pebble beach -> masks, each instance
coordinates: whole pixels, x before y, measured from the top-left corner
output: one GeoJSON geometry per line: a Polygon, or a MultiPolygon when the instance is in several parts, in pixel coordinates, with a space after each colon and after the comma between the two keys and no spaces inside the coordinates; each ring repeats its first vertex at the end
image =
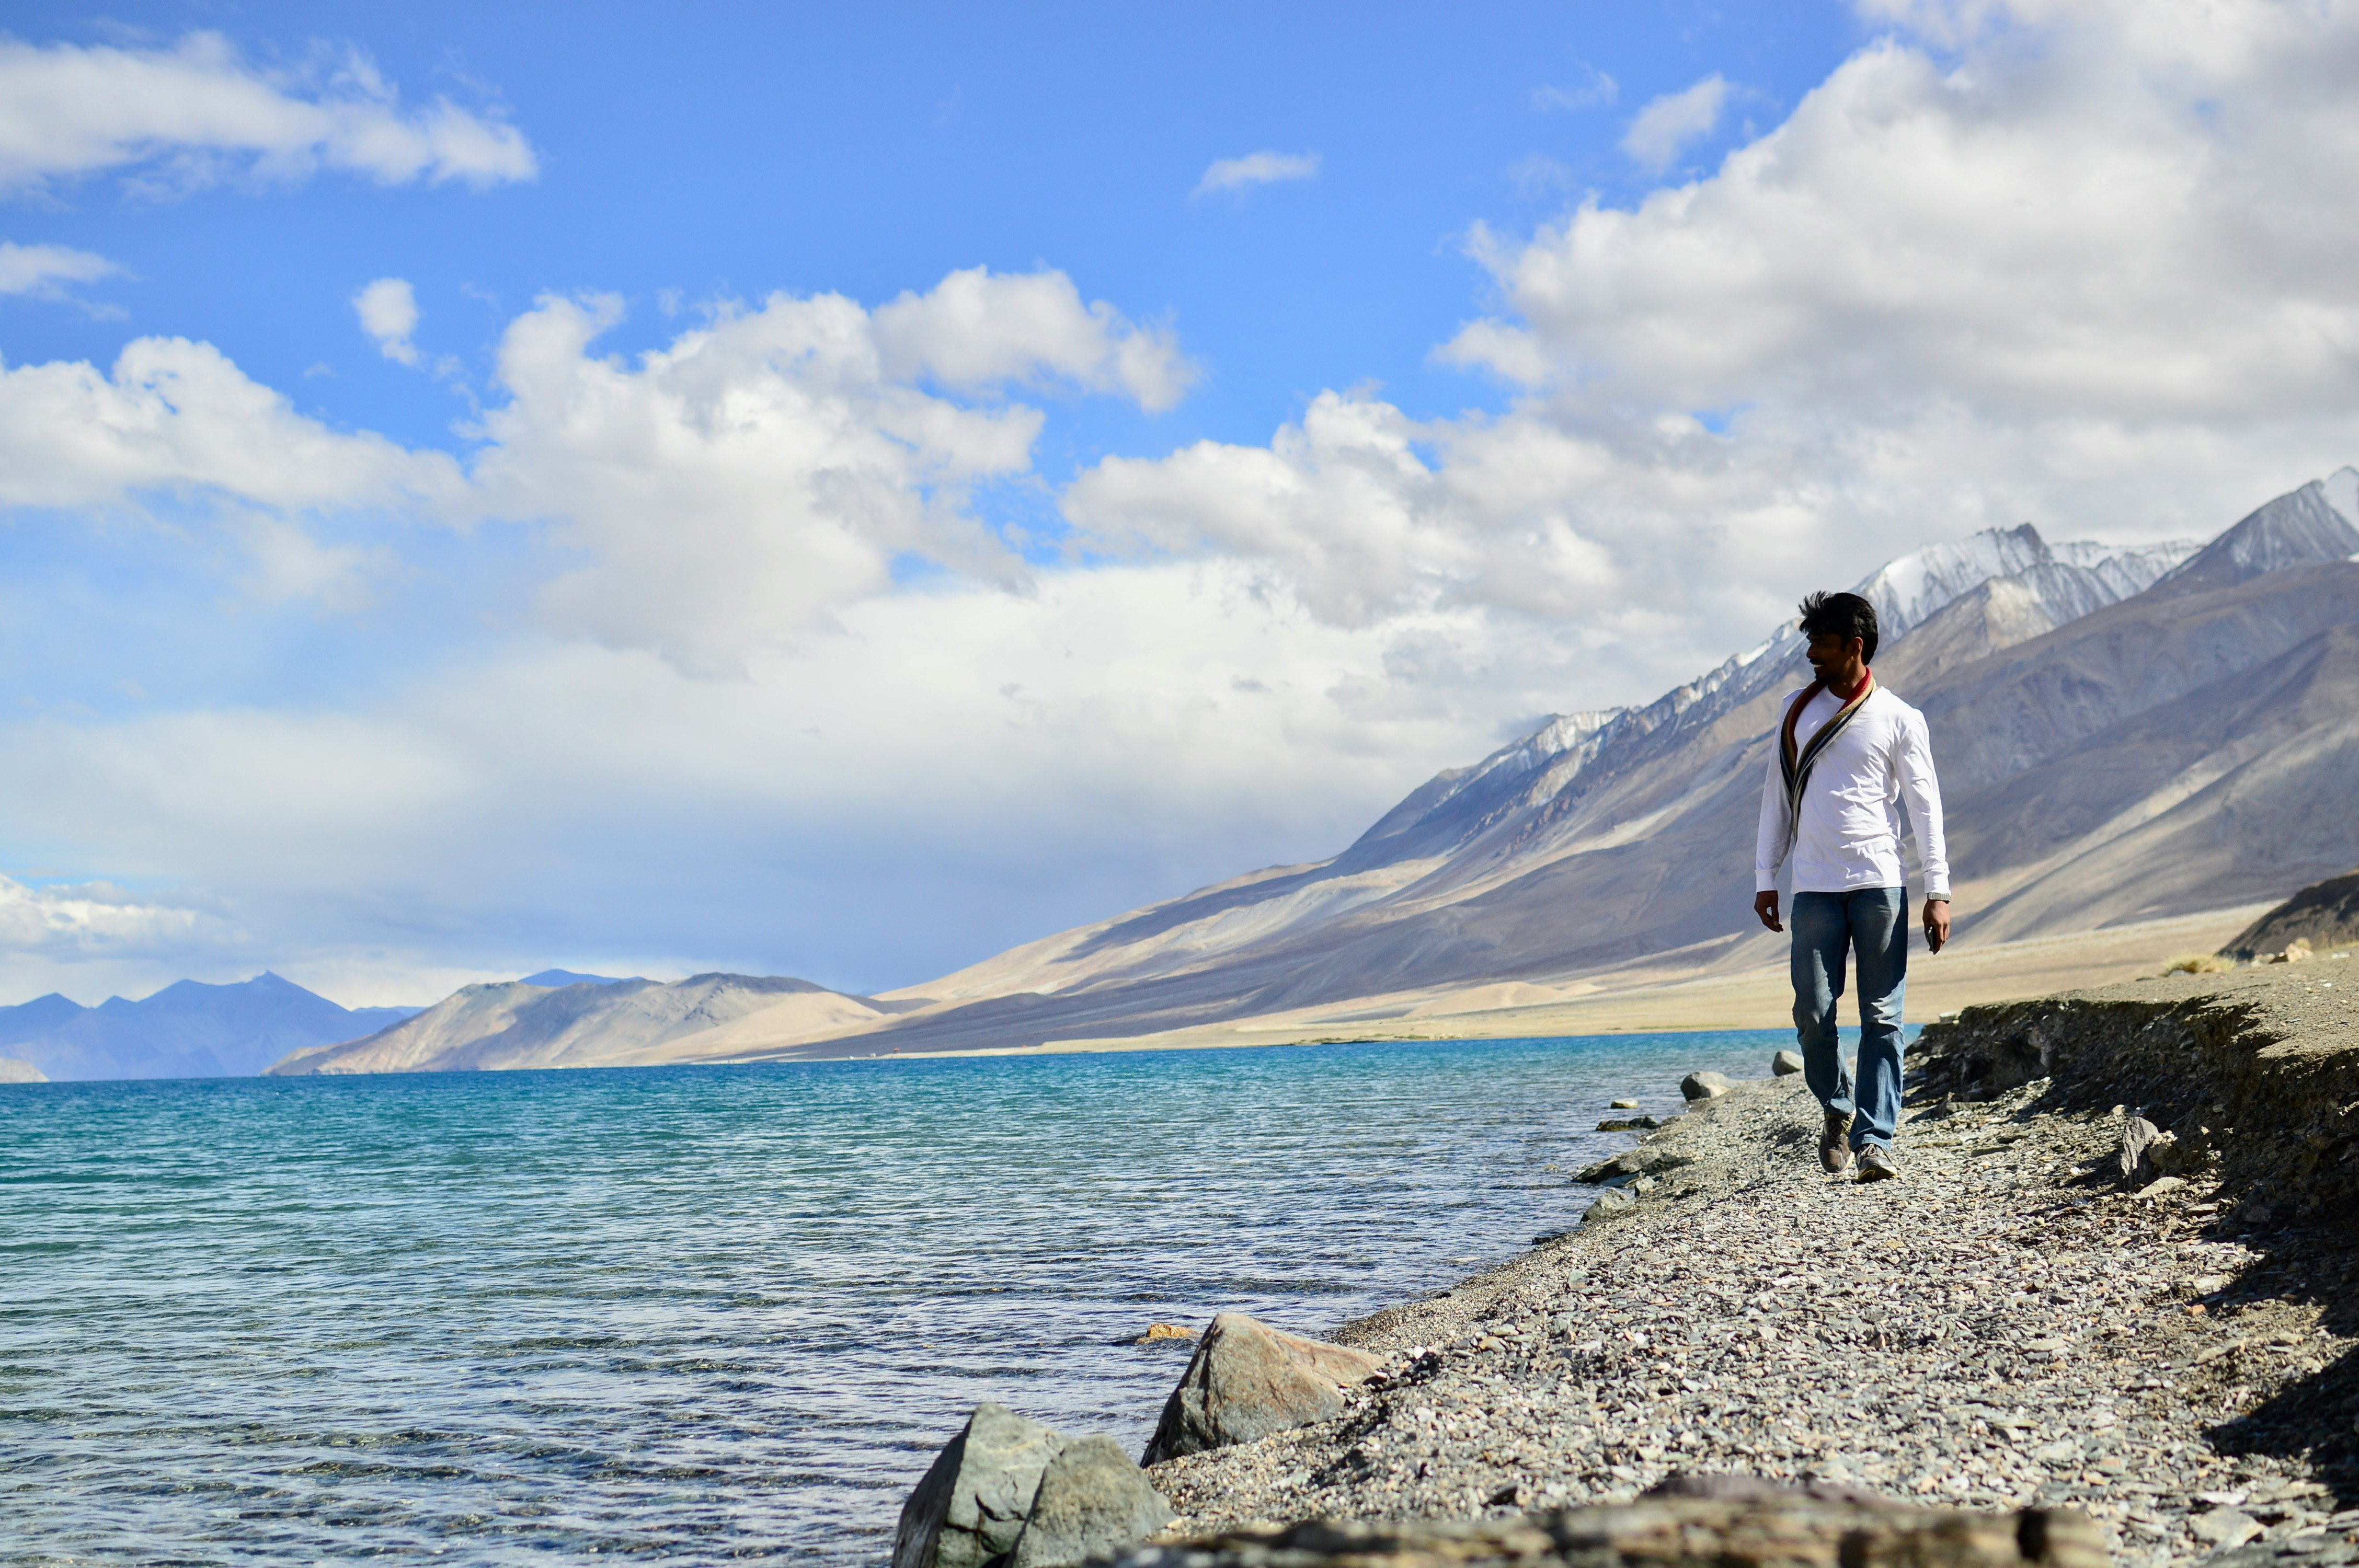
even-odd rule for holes
{"type": "MultiPolygon", "coordinates": [[[[1342,1419],[1156,1465],[1149,1476],[1180,1513],[1164,1540],[1316,1518],[1475,1519],[1629,1499],[1673,1474],[1728,1472],[1855,1487],[1892,1498],[1967,1508],[2076,1507],[2102,1524],[2115,1563],[2351,1561],[2359,1527],[2353,1450],[2354,1269],[2337,1204],[2298,1203],[2257,1177],[2250,1129],[2234,1156],[2162,1180],[2120,1169],[2123,1130],[2140,1106],[2104,1103],[2103,1065],[2088,1062],[1982,1097],[1918,1098],[1897,1141],[1903,1179],[1869,1184],[1822,1172],[1816,1157],[1818,1108],[1797,1077],[1746,1082],[1634,1143],[1615,1191],[1576,1230],[1446,1292],[1345,1325],[1332,1338],[1386,1357],[1385,1371],[1349,1394],[1342,1419]]],[[[2224,1051],[2240,1062],[2345,1053],[2344,965],[2197,978],[2055,998],[2058,1014],[2113,1028],[2203,1033],[2205,1020],[2229,1020],[2224,1051]]],[[[2286,1128],[2313,1165],[2340,1133],[2286,1128]]]]}

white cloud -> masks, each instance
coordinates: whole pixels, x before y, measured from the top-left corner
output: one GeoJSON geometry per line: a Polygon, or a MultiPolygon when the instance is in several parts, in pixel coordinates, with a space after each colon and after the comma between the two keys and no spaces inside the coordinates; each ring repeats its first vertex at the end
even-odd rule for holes
{"type": "Polygon", "coordinates": [[[444,454],[409,451],[378,436],[340,434],[296,412],[284,395],[251,380],[214,347],[180,339],[143,338],[127,344],[108,373],[84,362],[64,361],[0,369],[0,505],[103,506],[124,503],[143,492],[212,492],[276,507],[295,509],[407,505],[440,516],[461,508],[463,484],[460,465],[444,454]]]}
{"type": "Polygon", "coordinates": [[[91,253],[49,244],[22,245],[0,241],[0,295],[55,296],[61,292],[60,285],[87,282],[119,274],[123,269],[105,258],[91,253]]]}
{"type": "Polygon", "coordinates": [[[1678,92],[1655,97],[1634,117],[1620,143],[1622,150],[1649,172],[1659,174],[1676,163],[1687,146],[1712,133],[1718,124],[1730,90],[1725,81],[1716,72],[1678,92]]]}
{"type": "Polygon", "coordinates": [[[145,900],[102,881],[75,885],[29,885],[0,873],[0,947],[16,963],[30,957],[80,964],[96,960],[176,956],[217,932],[219,922],[199,910],[145,900]]]}
{"type": "MultiPolygon", "coordinates": [[[[897,561],[913,555],[1001,587],[1027,580],[1021,557],[974,518],[969,503],[977,485],[1027,474],[1041,411],[999,395],[1006,385],[1065,386],[1126,396],[1153,410],[1178,399],[1195,374],[1169,331],[1136,326],[1103,302],[1085,302],[1061,273],[996,276],[976,268],[870,311],[840,296],[773,297],[756,309],[732,308],[631,363],[591,351],[622,309],[613,298],[547,298],[509,325],[497,353],[497,381],[508,401],[484,413],[468,462],[323,427],[203,343],[143,338],[127,346],[110,373],[67,362],[0,369],[0,505],[110,506],[158,492],[218,497],[223,533],[248,542],[255,585],[273,599],[310,591],[330,604],[357,604],[386,561],[351,543],[310,545],[290,514],[393,507],[413,520],[462,524],[493,516],[547,529],[558,569],[538,598],[550,625],[618,647],[649,649],[701,674],[742,674],[748,654],[828,628],[837,609],[890,589],[897,561]]],[[[362,326],[390,357],[414,363],[415,297],[403,279],[375,281],[353,300],[362,326]]]]}
{"type": "Polygon", "coordinates": [[[477,186],[534,178],[538,159],[524,135],[500,119],[438,98],[421,108],[406,108],[394,87],[360,54],[292,71],[265,70],[245,59],[220,35],[196,32],[167,49],[27,43],[0,38],[0,189],[31,187],[118,169],[136,169],[153,189],[185,188],[239,172],[271,180],[302,178],[321,167],[355,172],[386,183],[459,181],[477,186]]]}
{"type": "Polygon", "coordinates": [[[1152,410],[1174,401],[1194,375],[1169,333],[1136,328],[1103,302],[1085,305],[1064,275],[993,276],[979,269],[953,274],[926,295],[904,295],[870,313],[842,296],[773,296],[757,309],[728,312],[631,364],[591,355],[589,344],[620,317],[617,301],[546,299],[508,329],[500,350],[498,376],[511,401],[485,416],[476,474],[484,505],[512,517],[548,517],[588,559],[550,586],[543,603],[556,622],[616,647],[654,648],[688,669],[739,673],[748,654],[831,626],[836,609],[888,589],[896,558],[914,554],[984,581],[1014,586],[1027,579],[1020,559],[973,518],[969,501],[976,485],[1027,473],[1042,414],[1020,403],[957,401],[944,393],[1047,382],[1127,395],[1152,410]]]}
{"type": "Polygon", "coordinates": [[[412,367],[420,363],[420,356],[411,339],[420,315],[410,283],[398,277],[384,277],[369,283],[354,296],[353,304],[363,330],[386,358],[412,367]]]}
{"type": "Polygon", "coordinates": [[[1092,548],[1120,555],[1230,561],[1321,622],[1380,637],[1419,618],[1440,618],[1424,637],[1463,641],[1471,623],[1560,667],[1561,639],[1588,650],[1579,685],[1546,706],[1593,706],[1647,697],[1725,655],[1731,625],[1764,629],[1781,613],[1780,569],[1791,570],[1809,527],[1793,497],[1733,468],[1717,439],[1690,419],[1580,427],[1529,408],[1502,419],[1416,422],[1380,399],[1325,393],[1266,448],[1202,442],[1161,460],[1107,459],[1080,477],[1065,496],[1065,512],[1092,548]]]}
{"type": "Polygon", "coordinates": [[[747,652],[826,627],[836,607],[888,588],[894,557],[908,551],[1003,579],[1017,568],[962,505],[974,482],[1025,470],[1041,415],[1028,406],[968,407],[889,379],[869,315],[852,300],[832,296],[773,297],[759,309],[725,316],[629,364],[589,353],[592,341],[620,319],[619,301],[546,299],[507,329],[498,356],[498,379],[511,401],[486,415],[477,480],[489,504],[510,516],[554,518],[560,536],[586,558],[549,588],[544,604],[559,624],[617,647],[655,648],[684,666],[719,674],[741,670],[747,652]]]}
{"type": "Polygon", "coordinates": [[[1237,157],[1216,159],[1207,168],[1190,195],[1199,196],[1228,190],[1243,191],[1257,185],[1316,178],[1321,168],[1321,155],[1315,152],[1290,155],[1265,149],[1237,157]]]}
{"type": "Polygon", "coordinates": [[[907,292],[875,310],[872,326],[886,376],[898,381],[928,376],[949,387],[973,389],[1002,384],[1063,380],[1088,391],[1125,395],[1149,412],[1162,412],[1179,402],[1201,373],[1180,354],[1175,336],[1167,330],[1136,326],[1106,301],[1084,303],[1069,277],[1059,272],[995,276],[980,267],[952,273],[924,296],[907,292]]]}
{"type": "Polygon", "coordinates": [[[2234,40],[2203,27],[2158,36],[2144,26],[2099,26],[2095,9],[2047,35],[2040,51],[2002,49],[1947,70],[1905,43],[1885,42],[1853,57],[1774,133],[1734,154],[1718,176],[1684,190],[1658,192],[1633,212],[1588,207],[1525,245],[1490,253],[1520,324],[1487,323],[1460,357],[1501,360],[1517,335],[1558,377],[1613,379],[1616,395],[1686,409],[1791,397],[1881,420],[1892,399],[1954,398],[1993,417],[2200,418],[2237,424],[2296,415],[2353,390],[2359,288],[2345,263],[2359,221],[2320,194],[2359,149],[2359,105],[2341,91],[2340,70],[2359,60],[2359,17],[2300,24],[2296,13],[2251,5],[2234,40]]]}

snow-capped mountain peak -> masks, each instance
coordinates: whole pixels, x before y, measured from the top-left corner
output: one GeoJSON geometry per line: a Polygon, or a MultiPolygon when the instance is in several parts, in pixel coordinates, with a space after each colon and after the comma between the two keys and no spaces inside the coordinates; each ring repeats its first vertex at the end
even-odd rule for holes
{"type": "Polygon", "coordinates": [[[1964,593],[1991,578],[2013,576],[2051,559],[2050,549],[2033,524],[2026,523],[2012,528],[1991,528],[1958,540],[1931,545],[1892,560],[1853,589],[1875,605],[1881,637],[1892,642],[1964,593]]]}
{"type": "Polygon", "coordinates": [[[2326,501],[2348,522],[2359,526],[2359,468],[2345,466],[2321,482],[2326,501]]]}

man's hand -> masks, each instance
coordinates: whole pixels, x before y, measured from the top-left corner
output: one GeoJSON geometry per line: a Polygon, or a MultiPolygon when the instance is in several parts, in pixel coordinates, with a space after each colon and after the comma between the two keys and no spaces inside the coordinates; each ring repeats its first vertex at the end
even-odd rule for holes
{"type": "Polygon", "coordinates": [[[1949,939],[1951,928],[1951,913],[1950,901],[1946,899],[1928,899],[1923,904],[1922,922],[1929,952],[1938,954],[1949,939]]]}
{"type": "MultiPolygon", "coordinates": [[[[1779,895],[1774,889],[1757,892],[1754,905],[1756,914],[1767,929],[1774,932],[1783,932],[1778,912],[1779,895]]],[[[1946,915],[1943,928],[1946,933],[1946,915]]]]}

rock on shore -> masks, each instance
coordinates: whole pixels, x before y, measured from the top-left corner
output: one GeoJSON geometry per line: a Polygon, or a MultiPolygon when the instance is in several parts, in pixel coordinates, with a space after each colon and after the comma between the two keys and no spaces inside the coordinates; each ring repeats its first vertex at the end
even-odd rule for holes
{"type": "Polygon", "coordinates": [[[1170,1520],[1173,1511],[1112,1439],[1094,1435],[1075,1439],[993,1402],[984,1402],[937,1458],[901,1509],[891,1562],[892,1568],[1064,1568],[1145,1538],[1170,1520]]]}
{"type": "Polygon", "coordinates": [[[1537,1564],[1566,1560],[1544,1526],[1501,1547],[1523,1514],[1624,1505],[1671,1474],[1711,1470],[1838,1485],[1942,1508],[2085,1509],[2119,1561],[2143,1568],[2226,1552],[2219,1568],[2359,1561],[2359,1268],[2343,1243],[2323,1244],[2353,1177],[2342,1108],[2359,1104],[2358,976],[2331,957],[2312,965],[2152,981],[1965,1014],[1923,1041],[1926,1075],[1897,1144],[1905,1179],[1868,1185],[1824,1175],[1814,1158],[1817,1108],[1798,1077],[1778,1077],[1706,1100],[1623,1157],[1617,1210],[1451,1292],[1346,1325],[1335,1337],[1384,1358],[1380,1375],[1342,1393],[1343,1412],[1307,1427],[1155,1465],[1149,1477],[1181,1512],[1164,1538],[1212,1534],[1190,1564],[1309,1563],[1353,1552],[1266,1530],[1294,1520],[1457,1520],[1495,1545],[1436,1551],[1470,1562],[1495,1551],[1537,1564]],[[2123,1182],[2123,1131],[2136,1109],[2188,1151],[2178,1176],[2123,1182]]]}
{"type": "Polygon", "coordinates": [[[1167,1501],[1152,1488],[1121,1446],[1110,1437],[1093,1434],[1068,1442],[1048,1464],[1012,1557],[1010,1568],[1066,1568],[1117,1546],[1141,1541],[1165,1526],[1174,1515],[1167,1501]]]}
{"type": "Polygon", "coordinates": [[[1142,1462],[1149,1466],[1167,1459],[1258,1439],[1274,1432],[1328,1419],[1343,1411],[1343,1390],[1364,1381],[1381,1368],[1380,1359],[1364,1352],[1287,1334],[1237,1313],[1214,1317],[1165,1407],[1142,1462]]]}

